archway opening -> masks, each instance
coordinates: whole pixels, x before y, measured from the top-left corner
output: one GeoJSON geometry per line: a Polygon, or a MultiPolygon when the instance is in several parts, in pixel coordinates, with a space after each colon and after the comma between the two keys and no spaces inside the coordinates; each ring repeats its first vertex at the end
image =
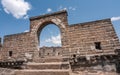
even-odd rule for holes
{"type": "Polygon", "coordinates": [[[61,47],[62,46],[61,41],[61,33],[60,29],[57,25],[53,24],[50,24],[46,25],[46,26],[42,28],[41,33],[40,31],[38,38],[39,36],[39,45],[40,49],[42,47],[61,47]]]}

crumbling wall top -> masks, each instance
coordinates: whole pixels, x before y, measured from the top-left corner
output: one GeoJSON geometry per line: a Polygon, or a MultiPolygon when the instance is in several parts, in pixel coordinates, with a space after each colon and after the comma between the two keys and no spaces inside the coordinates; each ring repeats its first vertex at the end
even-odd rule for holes
{"type": "Polygon", "coordinates": [[[111,23],[111,19],[110,18],[99,20],[87,22],[75,24],[68,25],[72,27],[73,26],[80,26],[78,25],[82,26],[89,25],[93,25],[91,24],[95,25],[99,23],[111,23]]]}
{"type": "Polygon", "coordinates": [[[66,13],[67,15],[67,11],[65,10],[61,10],[63,11],[55,12],[56,13],[51,13],[43,15],[32,17],[30,17],[30,21],[42,18],[55,15],[66,13]]]}
{"type": "Polygon", "coordinates": [[[7,38],[19,36],[29,34],[29,32],[23,32],[21,33],[14,34],[6,35],[5,34],[4,38],[7,38]]]}

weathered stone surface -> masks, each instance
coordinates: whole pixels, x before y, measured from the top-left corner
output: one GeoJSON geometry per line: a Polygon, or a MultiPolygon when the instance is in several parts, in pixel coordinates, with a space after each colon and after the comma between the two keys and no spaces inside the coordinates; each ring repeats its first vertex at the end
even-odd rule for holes
{"type": "Polygon", "coordinates": [[[17,70],[19,71],[15,71],[15,75],[69,75],[69,71],[67,70],[17,70]]]}
{"type": "Polygon", "coordinates": [[[53,23],[51,24],[55,24],[60,28],[61,34],[62,47],[57,50],[54,51],[57,53],[52,52],[52,49],[48,48],[46,48],[46,51],[45,56],[49,56],[48,57],[53,55],[54,56],[68,56],[73,54],[86,55],[93,55],[95,54],[100,55],[101,53],[106,54],[114,54],[114,51],[115,49],[120,47],[119,40],[116,34],[110,19],[106,19],[89,22],[77,24],[72,25],[68,25],[67,17],[67,13],[64,9],[63,11],[61,11],[50,14],[40,16],[32,17],[30,19],[30,32],[21,33],[19,34],[8,35],[4,37],[4,41],[3,46],[1,52],[5,55],[1,57],[8,60],[9,56],[9,51],[12,51],[12,58],[16,59],[21,58],[25,58],[25,54],[27,53],[31,55],[32,55],[33,61],[40,56],[40,54],[43,48],[42,47],[39,51],[39,45],[38,47],[39,42],[39,38],[38,38],[42,29],[47,25],[53,23]],[[95,46],[95,42],[100,42],[101,48],[101,50],[96,49],[95,46]],[[50,53],[47,52],[49,51],[50,53]]]}
{"type": "Polygon", "coordinates": [[[15,74],[14,70],[10,69],[2,68],[0,68],[0,75],[15,75],[15,74]]]}
{"type": "Polygon", "coordinates": [[[65,69],[63,70],[68,69],[69,69],[69,63],[67,62],[50,62],[46,63],[27,63],[26,66],[27,64],[26,69],[39,69],[43,70],[48,69],[57,69],[55,70],[60,69],[65,69]]]}
{"type": "Polygon", "coordinates": [[[53,56],[58,57],[62,57],[63,53],[62,53],[64,50],[64,48],[60,47],[44,47],[40,48],[39,54],[40,52],[39,56],[41,57],[45,57],[43,58],[48,57],[55,57],[53,56]]]}
{"type": "MultiPolygon", "coordinates": [[[[56,12],[51,14],[42,15],[42,16],[31,17],[30,20],[30,31],[28,32],[21,33],[17,34],[7,35],[5,36],[3,42],[3,46],[1,43],[1,37],[0,40],[0,60],[4,61],[7,60],[11,59],[15,60],[22,59],[29,60],[30,62],[41,63],[52,62],[56,63],[57,62],[62,62],[67,60],[62,58],[67,58],[67,59],[74,55],[82,56],[86,57],[88,61],[92,59],[89,58],[96,55],[98,56],[105,55],[113,55],[115,54],[114,51],[119,48],[120,48],[120,45],[119,40],[116,34],[110,19],[106,19],[89,22],[70,25],[69,26],[67,19],[67,11],[63,10],[63,11],[56,12]],[[45,47],[39,48],[39,37],[41,32],[44,27],[48,25],[49,24],[54,24],[60,28],[61,33],[61,37],[62,47],[45,47]]],[[[26,70],[17,70],[15,71],[16,75],[69,75],[70,70],[69,72],[68,70],[64,71],[60,69],[60,65],[56,65],[52,67],[51,66],[53,65],[42,65],[41,67],[38,65],[29,65],[28,69],[26,70]],[[38,70],[39,69],[45,69],[45,67],[50,68],[50,70],[38,70]],[[35,69],[33,68],[37,68],[37,70],[31,70],[30,69],[30,68],[35,69]],[[61,70],[59,70],[51,70],[53,68],[56,69],[56,68],[61,70]]],[[[84,70],[83,72],[82,74],[80,73],[76,74],[76,75],[89,75],[100,75],[100,72],[98,74],[98,71],[90,72],[84,72],[85,70],[84,69],[81,70],[84,70]]],[[[104,66],[106,71],[110,71],[115,68],[115,66],[111,66],[107,64],[104,66]]],[[[92,68],[102,69],[100,64],[99,68],[98,66],[84,67],[85,69],[93,67],[92,68]]],[[[80,72],[81,71],[78,70],[82,68],[76,68],[75,66],[75,71],[76,69],[80,72]]],[[[102,73],[101,71],[101,73],[103,75],[102,73]]]]}

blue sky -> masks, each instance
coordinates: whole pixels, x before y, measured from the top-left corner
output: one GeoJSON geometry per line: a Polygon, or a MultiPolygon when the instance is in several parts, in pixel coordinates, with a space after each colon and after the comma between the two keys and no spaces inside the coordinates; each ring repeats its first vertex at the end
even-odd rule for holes
{"type": "MultiPolygon", "coordinates": [[[[73,24],[85,22],[97,20],[108,18],[112,18],[112,22],[116,32],[119,38],[120,38],[120,0],[73,0],[75,1],[71,0],[0,0],[0,37],[4,38],[2,37],[5,35],[7,35],[19,33],[28,31],[30,26],[29,17],[41,15],[48,13],[50,13],[55,12],[60,10],[65,9],[68,11],[68,22],[69,24],[73,24]]],[[[59,28],[54,25],[48,25],[43,29],[41,34],[40,36],[41,42],[41,46],[60,46],[60,33],[59,28]]]]}

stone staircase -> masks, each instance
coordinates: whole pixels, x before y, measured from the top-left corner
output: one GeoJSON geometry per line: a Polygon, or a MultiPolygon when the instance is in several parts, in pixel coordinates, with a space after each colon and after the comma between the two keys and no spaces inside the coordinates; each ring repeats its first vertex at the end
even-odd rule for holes
{"type": "Polygon", "coordinates": [[[38,69],[42,70],[47,69],[60,69],[64,70],[69,69],[69,63],[67,62],[50,62],[48,63],[27,63],[26,69],[38,69]]]}
{"type": "Polygon", "coordinates": [[[70,75],[70,67],[69,62],[63,62],[62,59],[56,59],[58,58],[54,59],[56,58],[51,58],[47,60],[47,58],[43,58],[39,59],[40,62],[35,63],[37,62],[32,62],[26,63],[24,67],[26,67],[24,69],[20,70],[15,70],[15,75],[70,75]]]}
{"type": "Polygon", "coordinates": [[[15,75],[15,74],[14,70],[5,68],[0,68],[0,75],[15,75]]]}
{"type": "Polygon", "coordinates": [[[16,74],[14,75],[69,75],[69,71],[67,70],[19,70],[21,71],[16,71],[16,74]]]}

